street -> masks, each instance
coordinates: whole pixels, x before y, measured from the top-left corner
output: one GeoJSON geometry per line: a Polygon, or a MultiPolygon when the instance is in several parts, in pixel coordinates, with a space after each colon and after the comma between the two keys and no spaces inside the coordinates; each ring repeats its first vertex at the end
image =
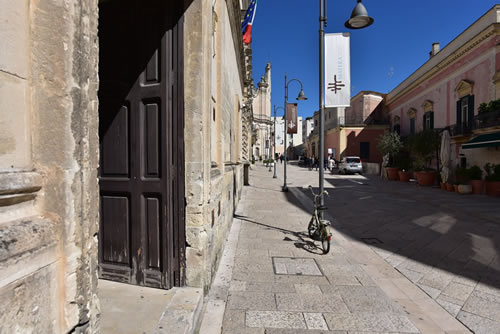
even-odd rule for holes
{"type": "Polygon", "coordinates": [[[422,188],[412,184],[382,180],[376,176],[325,174],[325,188],[330,192],[325,201],[333,227],[332,247],[329,255],[322,255],[318,242],[313,242],[307,235],[306,228],[312,208],[312,196],[306,186],[318,184],[318,173],[292,164],[288,168],[288,193],[281,192],[283,166],[278,163],[278,178],[274,179],[268,169],[256,164],[251,172],[250,186],[245,187],[208,301],[200,333],[242,333],[299,333],[329,331],[344,333],[362,332],[433,333],[500,333],[500,268],[499,259],[500,231],[497,198],[476,195],[462,196],[433,188],[422,188]]]}

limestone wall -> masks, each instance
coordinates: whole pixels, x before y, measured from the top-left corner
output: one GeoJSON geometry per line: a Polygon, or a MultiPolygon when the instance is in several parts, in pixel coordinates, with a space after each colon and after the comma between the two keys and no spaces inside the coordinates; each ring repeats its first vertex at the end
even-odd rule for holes
{"type": "Polygon", "coordinates": [[[234,10],[234,6],[239,6],[239,1],[209,0],[194,0],[184,14],[185,36],[185,114],[186,198],[187,202],[186,213],[186,283],[190,286],[204,287],[207,292],[214,276],[233,217],[233,213],[240,196],[242,184],[243,138],[248,128],[243,124],[245,120],[242,107],[245,103],[243,95],[243,81],[240,61],[242,50],[234,45],[241,45],[241,38],[235,42],[236,31],[239,27],[239,12],[234,10]]]}
{"type": "Polygon", "coordinates": [[[0,310],[0,333],[40,333],[93,332],[97,330],[98,301],[96,297],[97,271],[98,190],[97,181],[98,142],[97,107],[97,0],[70,1],[48,0],[40,1],[18,0],[0,0],[0,19],[2,26],[0,33],[0,139],[0,310]]]}

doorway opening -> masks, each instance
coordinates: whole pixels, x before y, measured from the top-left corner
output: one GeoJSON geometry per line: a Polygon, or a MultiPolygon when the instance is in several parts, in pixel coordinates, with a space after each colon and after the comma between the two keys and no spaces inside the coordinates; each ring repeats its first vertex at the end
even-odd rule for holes
{"type": "Polygon", "coordinates": [[[99,266],[99,278],[121,282],[165,289],[184,285],[185,251],[184,174],[183,43],[183,25],[180,4],[176,1],[148,0],[100,0],[99,5],[99,131],[100,153],[99,181],[100,189],[99,266]]]}

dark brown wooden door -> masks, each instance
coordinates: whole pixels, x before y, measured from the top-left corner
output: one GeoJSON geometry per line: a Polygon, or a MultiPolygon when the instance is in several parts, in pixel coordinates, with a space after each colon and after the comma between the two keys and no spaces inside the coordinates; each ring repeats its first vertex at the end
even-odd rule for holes
{"type": "Polygon", "coordinates": [[[107,0],[100,4],[99,22],[100,68],[99,108],[100,164],[99,172],[100,196],[99,269],[100,278],[147,286],[165,288],[183,284],[184,237],[184,173],[182,89],[182,25],[175,5],[170,1],[107,0]]]}

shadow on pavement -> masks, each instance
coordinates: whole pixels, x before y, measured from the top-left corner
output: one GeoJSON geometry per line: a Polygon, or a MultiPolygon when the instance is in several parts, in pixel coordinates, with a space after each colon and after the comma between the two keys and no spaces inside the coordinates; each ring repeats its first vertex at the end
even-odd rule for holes
{"type": "Polygon", "coordinates": [[[293,231],[286,229],[261,223],[250,219],[246,216],[235,214],[234,217],[242,221],[260,226],[270,230],[276,230],[286,235],[282,240],[289,242],[293,242],[295,247],[306,251],[313,254],[323,254],[321,247],[316,246],[314,242],[310,240],[308,234],[304,232],[293,231]],[[297,239],[293,239],[287,236],[287,235],[291,236],[297,239]]]}
{"type": "MultiPolygon", "coordinates": [[[[387,187],[386,182],[375,178],[362,179],[349,177],[325,179],[325,186],[335,186],[328,189],[330,196],[325,198],[325,204],[328,208],[328,212],[339,224],[341,231],[351,237],[365,242],[382,257],[411,280],[423,288],[429,294],[445,290],[446,278],[438,275],[444,271],[470,280],[473,284],[478,282],[500,289],[500,222],[495,223],[470,214],[441,206],[431,195],[439,189],[421,189],[417,186],[407,185],[387,187]],[[438,273],[429,278],[430,270],[438,273]],[[418,195],[413,197],[412,191],[418,195]]],[[[295,187],[298,191],[302,191],[312,202],[312,194],[307,188],[295,187]]],[[[290,203],[302,208],[295,198],[291,199],[287,197],[290,203]]],[[[315,193],[319,191],[316,186],[315,193]]]]}

